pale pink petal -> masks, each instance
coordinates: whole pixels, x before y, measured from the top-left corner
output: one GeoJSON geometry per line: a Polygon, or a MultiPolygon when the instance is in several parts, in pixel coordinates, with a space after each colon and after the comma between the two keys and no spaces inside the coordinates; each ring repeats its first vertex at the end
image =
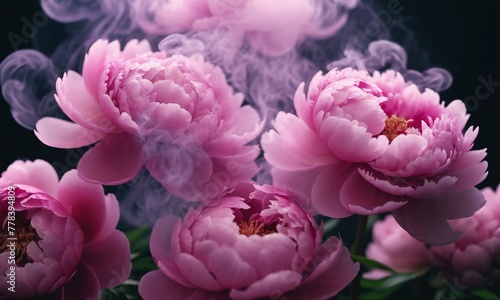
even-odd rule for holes
{"type": "Polygon", "coordinates": [[[79,177],[76,170],[70,170],[61,179],[57,196],[58,199],[75,219],[79,224],[85,236],[86,243],[92,241],[99,233],[105,221],[106,213],[104,189],[101,185],[87,182],[79,177]]]}
{"type": "Polygon", "coordinates": [[[354,172],[345,182],[340,192],[340,201],[345,208],[353,213],[363,215],[369,215],[393,211],[405,205],[409,199],[405,197],[388,194],[380,190],[369,183],[357,172],[354,172]]]}
{"type": "Polygon", "coordinates": [[[102,240],[96,241],[89,245],[85,245],[82,257],[82,261],[91,268],[98,278],[101,290],[102,289],[113,287],[123,283],[130,275],[132,265],[131,260],[130,245],[128,239],[122,232],[115,230],[114,232],[102,240]]]}
{"type": "Polygon", "coordinates": [[[483,181],[486,177],[488,173],[486,171],[488,164],[487,162],[482,160],[486,157],[486,148],[481,150],[470,151],[463,154],[458,160],[454,162],[448,175],[451,176],[457,177],[457,181],[452,191],[458,191],[469,188],[475,186],[483,181]]]}
{"type": "Polygon", "coordinates": [[[83,263],[81,263],[69,282],[64,285],[63,290],[63,299],[97,299],[100,289],[99,282],[96,276],[90,267],[83,263]]]}
{"type": "Polygon", "coordinates": [[[85,85],[89,92],[95,100],[99,99],[98,95],[99,93],[99,83],[104,72],[106,65],[106,60],[107,56],[120,53],[120,46],[118,41],[114,41],[110,43],[106,40],[100,39],[93,43],[84,59],[82,74],[83,76],[85,85]]]}
{"type": "Polygon", "coordinates": [[[319,134],[323,140],[327,143],[331,151],[339,158],[348,162],[366,162],[374,160],[382,156],[386,150],[388,145],[388,140],[383,134],[375,138],[368,132],[366,128],[362,126],[356,121],[350,121],[346,119],[334,117],[328,117],[321,122],[321,127],[319,130],[319,134]],[[363,148],[363,152],[359,150],[363,148]]]}
{"type": "Polygon", "coordinates": [[[244,262],[235,251],[227,247],[223,247],[219,249],[216,249],[209,254],[207,253],[208,258],[206,266],[219,282],[227,289],[242,289],[249,285],[257,280],[257,275],[255,269],[245,261],[244,262]]]}
{"type": "Polygon", "coordinates": [[[85,86],[81,75],[73,71],[68,71],[63,77],[56,82],[56,86],[57,94],[55,98],[60,107],[69,118],[76,123],[84,127],[95,131],[106,132],[110,132],[114,131],[114,127],[111,121],[105,117],[101,108],[96,98],[91,95],[85,86]]]}
{"type": "Polygon", "coordinates": [[[57,190],[59,182],[58,176],[54,168],[47,162],[42,160],[26,161],[17,160],[8,167],[1,175],[0,182],[0,186],[12,184],[23,184],[35,187],[48,194],[53,197],[57,194],[57,190]]]}
{"type": "Polygon", "coordinates": [[[151,52],[151,47],[148,40],[143,40],[139,41],[135,39],[128,41],[125,46],[120,55],[122,59],[130,59],[142,54],[146,53],[151,52]]]}
{"type": "Polygon", "coordinates": [[[56,118],[46,117],[39,120],[36,124],[36,128],[34,132],[40,141],[49,146],[59,148],[77,148],[89,145],[101,140],[104,136],[104,134],[96,131],[85,128],[75,123],[56,118]]]}
{"type": "Polygon", "coordinates": [[[181,253],[177,258],[177,264],[180,271],[189,281],[196,286],[211,291],[219,291],[225,288],[220,284],[203,264],[197,259],[191,255],[186,253],[181,253]]]}
{"type": "Polygon", "coordinates": [[[261,141],[262,147],[267,161],[277,168],[284,170],[298,170],[312,167],[317,164],[323,164],[335,162],[337,160],[327,147],[321,140],[304,122],[293,115],[280,112],[277,116],[274,124],[276,131],[272,130],[263,134],[261,141]]]}
{"type": "Polygon", "coordinates": [[[79,162],[77,168],[80,176],[91,182],[96,182],[109,185],[117,185],[128,181],[137,175],[143,165],[143,153],[142,146],[134,137],[124,133],[120,133],[107,136],[95,146],[86,152],[79,162]]]}

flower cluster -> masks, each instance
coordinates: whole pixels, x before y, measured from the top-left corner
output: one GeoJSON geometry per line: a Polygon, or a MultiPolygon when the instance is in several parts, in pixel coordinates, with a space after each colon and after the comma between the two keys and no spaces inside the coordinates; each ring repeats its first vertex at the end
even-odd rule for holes
{"type": "Polygon", "coordinates": [[[422,73],[406,69],[406,52],[401,46],[379,38],[364,49],[352,50],[349,44],[357,35],[356,26],[372,19],[373,12],[358,0],[137,0],[123,1],[101,0],[40,0],[46,15],[68,26],[68,39],[55,46],[51,58],[35,50],[16,52],[0,64],[2,91],[18,123],[32,130],[41,143],[54,148],[80,149],[76,164],[60,174],[45,160],[15,161],[0,176],[0,272],[0,299],[105,299],[117,297],[136,299],[330,299],[335,296],[359,300],[360,290],[372,285],[388,296],[402,279],[361,285],[363,268],[376,267],[364,275],[365,279],[380,279],[400,273],[412,273],[413,278],[438,270],[443,276],[472,289],[487,287],[500,280],[500,191],[475,187],[487,177],[486,149],[472,149],[479,129],[466,126],[469,116],[462,100],[443,101],[437,93],[451,85],[451,74],[435,67],[422,73]],[[359,227],[350,253],[351,240],[334,231],[336,222],[357,214],[359,227]],[[373,239],[363,258],[363,235],[369,215],[389,214],[373,226],[373,239]]]}

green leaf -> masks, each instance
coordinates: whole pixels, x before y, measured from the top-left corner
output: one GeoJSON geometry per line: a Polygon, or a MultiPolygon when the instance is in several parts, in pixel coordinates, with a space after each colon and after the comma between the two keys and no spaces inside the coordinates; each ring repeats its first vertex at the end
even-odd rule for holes
{"type": "Polygon", "coordinates": [[[470,291],[470,293],[480,298],[480,299],[489,300],[500,300],[500,298],[493,294],[493,293],[486,289],[483,289],[479,290],[474,290],[470,291]]]}
{"type": "Polygon", "coordinates": [[[387,289],[399,285],[403,283],[414,279],[422,275],[423,274],[415,273],[399,273],[401,274],[396,274],[387,278],[384,282],[380,287],[380,289],[387,289]]]}
{"type": "Polygon", "coordinates": [[[394,273],[394,271],[392,269],[385,265],[376,261],[370,259],[363,256],[357,255],[351,255],[351,258],[356,261],[367,267],[388,271],[392,273],[394,273]]]}
{"type": "Polygon", "coordinates": [[[333,230],[340,222],[342,220],[338,219],[330,219],[324,223],[324,235],[329,235],[333,230]]]}

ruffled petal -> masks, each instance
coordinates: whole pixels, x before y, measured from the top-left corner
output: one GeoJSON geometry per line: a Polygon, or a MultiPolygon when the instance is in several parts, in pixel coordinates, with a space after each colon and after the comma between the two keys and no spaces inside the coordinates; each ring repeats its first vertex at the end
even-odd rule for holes
{"type": "Polygon", "coordinates": [[[405,197],[388,194],[380,190],[369,183],[357,172],[353,172],[345,182],[340,191],[340,201],[345,208],[353,213],[363,215],[369,215],[390,212],[403,206],[407,203],[409,199],[405,197]]]}
{"type": "Polygon", "coordinates": [[[339,158],[348,162],[366,162],[374,160],[382,156],[386,150],[389,143],[387,137],[381,135],[377,137],[373,137],[367,130],[356,121],[351,121],[346,119],[334,117],[328,117],[322,121],[319,130],[319,134],[323,140],[327,143],[331,151],[339,158]]]}
{"type": "Polygon", "coordinates": [[[246,289],[242,290],[232,289],[229,294],[232,299],[247,299],[270,298],[279,298],[287,292],[300,285],[302,278],[301,274],[288,270],[285,270],[270,274],[260,280],[255,282],[246,289]]]}
{"type": "Polygon", "coordinates": [[[35,187],[48,194],[53,197],[56,197],[59,181],[58,176],[54,168],[47,162],[43,160],[25,161],[17,160],[8,167],[1,175],[0,182],[0,186],[5,186],[11,184],[23,184],[35,187]]]}

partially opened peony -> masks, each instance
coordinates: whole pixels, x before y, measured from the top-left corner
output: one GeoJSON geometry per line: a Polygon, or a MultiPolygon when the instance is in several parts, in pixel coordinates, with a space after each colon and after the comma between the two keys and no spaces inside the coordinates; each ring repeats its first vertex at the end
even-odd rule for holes
{"type": "Polygon", "coordinates": [[[229,299],[258,299],[262,298],[283,299],[327,299],[340,291],[354,278],[359,269],[359,264],[352,262],[348,251],[336,237],[332,237],[322,244],[322,230],[318,228],[314,219],[301,206],[293,195],[284,190],[269,186],[255,186],[251,184],[239,184],[233,189],[224,194],[215,202],[189,211],[183,220],[177,220],[174,225],[171,219],[167,218],[160,219],[154,227],[150,245],[152,254],[160,269],[147,274],[142,279],[139,286],[139,292],[144,299],[229,299]]]}
{"type": "Polygon", "coordinates": [[[258,145],[245,146],[261,132],[262,124],[256,111],[248,106],[241,107],[243,95],[233,93],[220,69],[204,61],[201,57],[167,56],[162,52],[151,52],[149,42],[132,40],[121,50],[118,42],[99,40],[91,46],[83,65],[83,75],[70,71],[57,81],[57,92],[56,99],[60,107],[73,122],[52,118],[43,118],[37,123],[35,132],[41,141],[50,146],[62,148],[73,148],[98,143],[84,154],[77,167],[80,176],[89,181],[112,185],[124,183],[135,177],[144,165],[155,179],[176,196],[190,200],[198,200],[212,194],[217,194],[237,181],[249,179],[258,171],[254,161],[259,153],[258,145]]]}
{"type": "Polygon", "coordinates": [[[194,1],[174,0],[170,1],[154,0],[140,0],[134,2],[135,10],[135,19],[145,32],[153,34],[164,35],[192,30],[199,31],[222,28],[232,35],[231,44],[239,48],[245,38],[253,48],[265,55],[272,56],[282,55],[292,50],[300,42],[306,38],[326,38],[340,30],[347,20],[347,12],[358,4],[357,0],[340,1],[282,0],[198,0],[194,1]]]}
{"type": "Polygon", "coordinates": [[[482,192],[487,200],[487,204],[471,217],[452,221],[453,228],[464,232],[463,236],[454,243],[449,245],[430,248],[431,260],[434,266],[438,268],[454,282],[460,285],[464,285],[470,288],[481,288],[492,284],[500,280],[500,184],[495,191],[490,188],[483,189],[482,192]]]}
{"type": "Polygon", "coordinates": [[[79,178],[74,170],[66,173],[59,182],[56,171],[45,161],[37,160],[33,162],[15,161],[0,177],[0,214],[2,221],[0,256],[0,271],[3,275],[0,281],[0,293],[9,299],[16,298],[72,299],[82,300],[97,299],[100,290],[122,284],[128,277],[131,270],[131,258],[129,242],[123,233],[115,229],[119,216],[118,202],[112,194],[105,195],[102,186],[86,182],[79,178]]]}
{"type": "Polygon", "coordinates": [[[474,186],[485,179],[487,164],[484,160],[486,149],[471,151],[477,131],[470,128],[463,132],[468,117],[464,104],[457,99],[446,106],[440,102],[439,95],[428,88],[423,93],[414,85],[406,82],[400,74],[390,70],[383,73],[375,72],[372,77],[366,72],[348,68],[341,70],[335,69],[324,75],[319,73],[312,80],[305,95],[303,85],[299,86],[294,101],[297,115],[281,113],[276,117],[275,130],[265,134],[261,142],[267,159],[274,168],[273,177],[275,184],[287,186],[296,189],[311,199],[318,213],[332,217],[344,217],[354,214],[368,215],[392,211],[398,223],[413,236],[431,244],[447,244],[458,238],[460,234],[453,231],[446,220],[470,216],[484,204],[484,197],[474,186]]]}
{"type": "MultiPolygon", "coordinates": [[[[412,237],[397,223],[392,215],[388,215],[384,220],[378,221],[374,224],[372,234],[372,241],[368,246],[366,250],[366,257],[381,263],[389,267],[396,272],[401,273],[416,273],[423,272],[431,267],[431,263],[429,259],[428,251],[424,243],[412,237]]],[[[374,269],[362,275],[366,278],[377,280],[392,274],[388,271],[374,269]]]]}

